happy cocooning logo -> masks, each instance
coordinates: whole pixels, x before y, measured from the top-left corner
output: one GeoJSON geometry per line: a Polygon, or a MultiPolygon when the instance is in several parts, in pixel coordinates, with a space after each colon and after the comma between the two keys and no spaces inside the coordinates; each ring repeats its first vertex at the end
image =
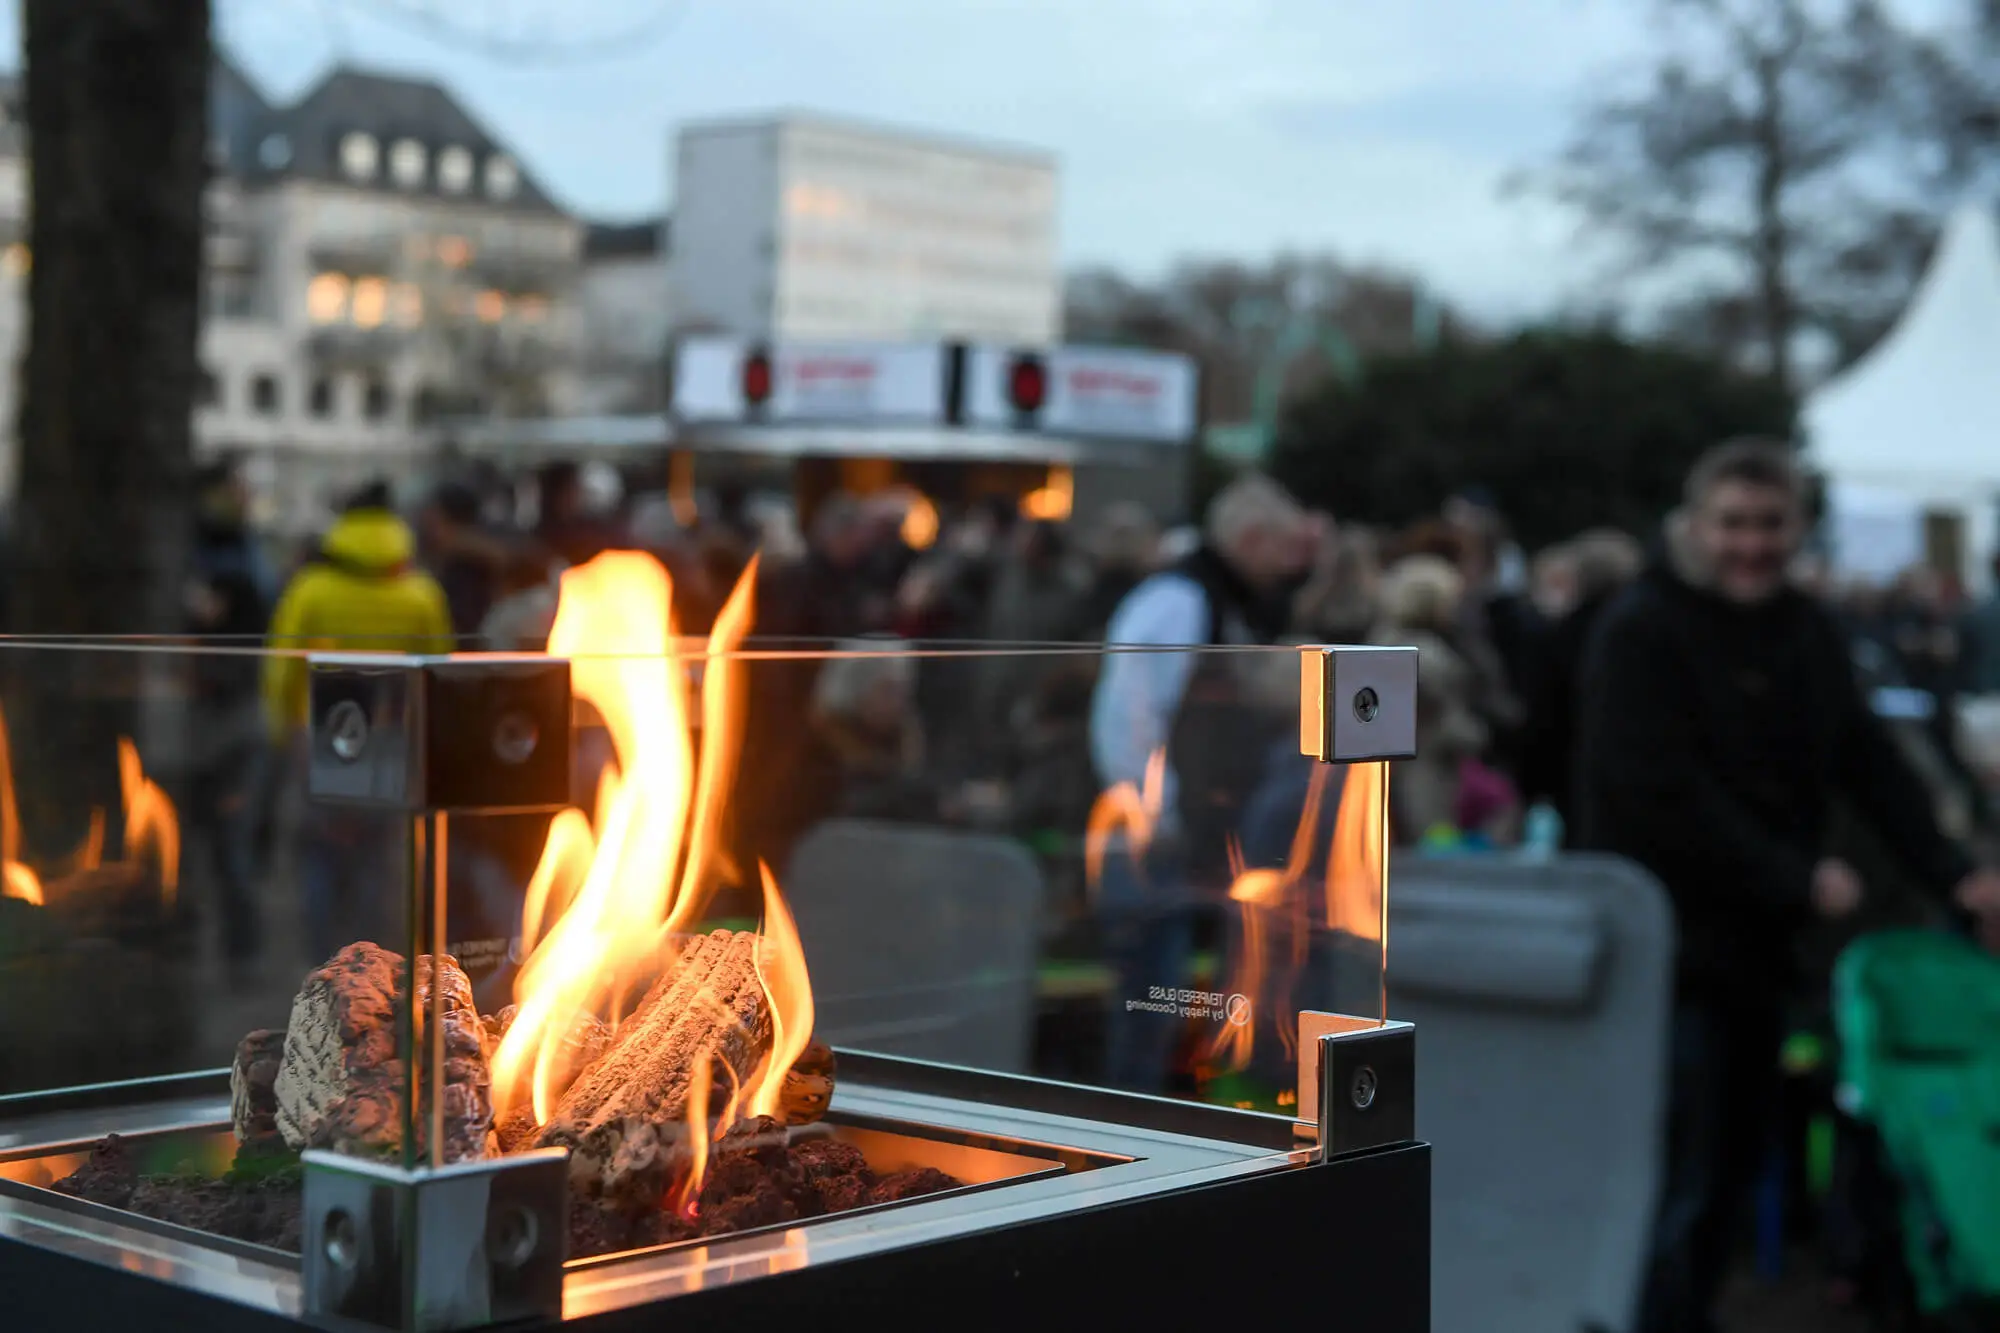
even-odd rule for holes
{"type": "Polygon", "coordinates": [[[1127,998],[1125,1005],[1127,1013],[1154,1013],[1186,1020],[1205,1021],[1241,1027],[1250,1024],[1253,1004],[1243,993],[1229,993],[1163,986],[1148,986],[1145,998],[1127,998]]]}

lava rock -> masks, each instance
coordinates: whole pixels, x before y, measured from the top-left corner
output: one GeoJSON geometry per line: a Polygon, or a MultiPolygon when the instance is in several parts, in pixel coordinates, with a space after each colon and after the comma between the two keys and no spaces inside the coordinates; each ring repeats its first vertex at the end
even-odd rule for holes
{"type": "Polygon", "coordinates": [[[246,1035],[237,1046],[231,1069],[231,1124],[239,1145],[260,1149],[285,1146],[277,1124],[276,1079],[282,1060],[286,1034],[282,1031],[260,1030],[246,1035]]]}
{"type": "MultiPolygon", "coordinates": [[[[572,1193],[568,1221],[571,1256],[593,1256],[788,1223],[862,1207],[905,1200],[958,1187],[959,1181],[929,1167],[877,1177],[856,1147],[821,1135],[788,1144],[753,1125],[748,1133],[722,1136],[692,1216],[679,1215],[671,1208],[671,1191],[661,1194],[662,1205],[635,1212],[608,1200],[572,1193]]],[[[300,1244],[302,1172],[295,1158],[280,1150],[260,1153],[240,1146],[234,1168],[220,1179],[139,1175],[127,1144],[114,1135],[98,1143],[80,1169],[52,1187],[65,1194],[235,1239],[296,1253],[300,1244]]]]}
{"type": "Polygon", "coordinates": [[[296,1253],[301,1246],[302,1190],[298,1182],[282,1180],[241,1183],[224,1180],[194,1180],[172,1177],[142,1178],[130,1199],[130,1210],[156,1219],[255,1244],[296,1253]]]}
{"type": "Polygon", "coordinates": [[[958,1181],[935,1168],[926,1167],[892,1174],[877,1181],[870,1193],[870,1201],[876,1203],[890,1203],[937,1193],[959,1187],[958,1181]]]}
{"type": "Polygon", "coordinates": [[[70,1196],[121,1209],[128,1207],[138,1182],[138,1174],[126,1144],[114,1133],[102,1140],[93,1147],[82,1167],[68,1177],[54,1183],[52,1189],[70,1196]]]}

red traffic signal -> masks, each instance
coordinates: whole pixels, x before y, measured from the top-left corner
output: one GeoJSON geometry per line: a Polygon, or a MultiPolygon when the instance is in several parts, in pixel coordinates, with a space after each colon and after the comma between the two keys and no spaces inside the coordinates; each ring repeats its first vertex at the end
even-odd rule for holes
{"type": "Polygon", "coordinates": [[[770,397],[773,386],[773,371],[769,354],[760,348],[746,355],[741,372],[741,384],[742,394],[747,404],[754,407],[763,405],[770,397]]]}
{"type": "Polygon", "coordinates": [[[1047,393],[1047,373],[1045,364],[1038,355],[1024,354],[1015,358],[1010,367],[1007,382],[1009,403],[1016,412],[1023,415],[1037,413],[1044,405],[1047,393]]]}

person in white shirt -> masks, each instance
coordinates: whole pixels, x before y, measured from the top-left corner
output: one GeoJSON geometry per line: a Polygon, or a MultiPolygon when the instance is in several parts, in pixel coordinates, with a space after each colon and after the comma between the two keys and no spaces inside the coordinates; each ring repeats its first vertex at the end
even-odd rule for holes
{"type": "Polygon", "coordinates": [[[1127,1001],[1146,1001],[1150,987],[1185,987],[1199,904],[1217,899],[1227,885],[1227,843],[1264,760],[1263,748],[1243,730],[1246,705],[1226,654],[1144,650],[1275,643],[1288,628],[1291,594],[1312,568],[1320,527],[1285,490],[1267,478],[1253,474],[1229,485],[1210,503],[1199,548],[1136,586],[1114,612],[1106,635],[1108,652],[1095,689],[1090,720],[1091,757],[1102,788],[1125,783],[1144,793],[1153,755],[1165,754],[1152,788],[1157,804],[1152,835],[1135,859],[1129,848],[1107,857],[1096,899],[1107,959],[1120,971],[1108,1028],[1106,1082],[1144,1092],[1165,1090],[1178,1025],[1169,1015],[1128,1007],[1127,1001]]]}

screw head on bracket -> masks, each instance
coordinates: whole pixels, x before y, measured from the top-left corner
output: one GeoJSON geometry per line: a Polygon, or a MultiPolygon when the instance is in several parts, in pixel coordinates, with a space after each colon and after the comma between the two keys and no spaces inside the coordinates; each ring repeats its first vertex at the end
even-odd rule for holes
{"type": "Polygon", "coordinates": [[[359,759],[366,747],[369,730],[368,718],[360,704],[352,700],[343,700],[327,714],[326,727],[329,738],[329,747],[337,758],[346,763],[353,763],[359,759]]]}
{"type": "Polygon", "coordinates": [[[1375,1100],[1378,1084],[1376,1075],[1371,1066],[1363,1066],[1355,1071],[1350,1087],[1350,1098],[1353,1105],[1357,1110],[1367,1110],[1375,1100]]]}
{"type": "Polygon", "coordinates": [[[1370,687],[1362,687],[1353,698],[1353,711],[1357,720],[1365,724],[1373,721],[1379,713],[1380,701],[1376,691],[1370,687]]]}
{"type": "Polygon", "coordinates": [[[535,719],[525,712],[512,712],[503,715],[496,723],[492,741],[495,757],[509,765],[519,765],[532,756],[539,738],[539,731],[535,719]]]}

